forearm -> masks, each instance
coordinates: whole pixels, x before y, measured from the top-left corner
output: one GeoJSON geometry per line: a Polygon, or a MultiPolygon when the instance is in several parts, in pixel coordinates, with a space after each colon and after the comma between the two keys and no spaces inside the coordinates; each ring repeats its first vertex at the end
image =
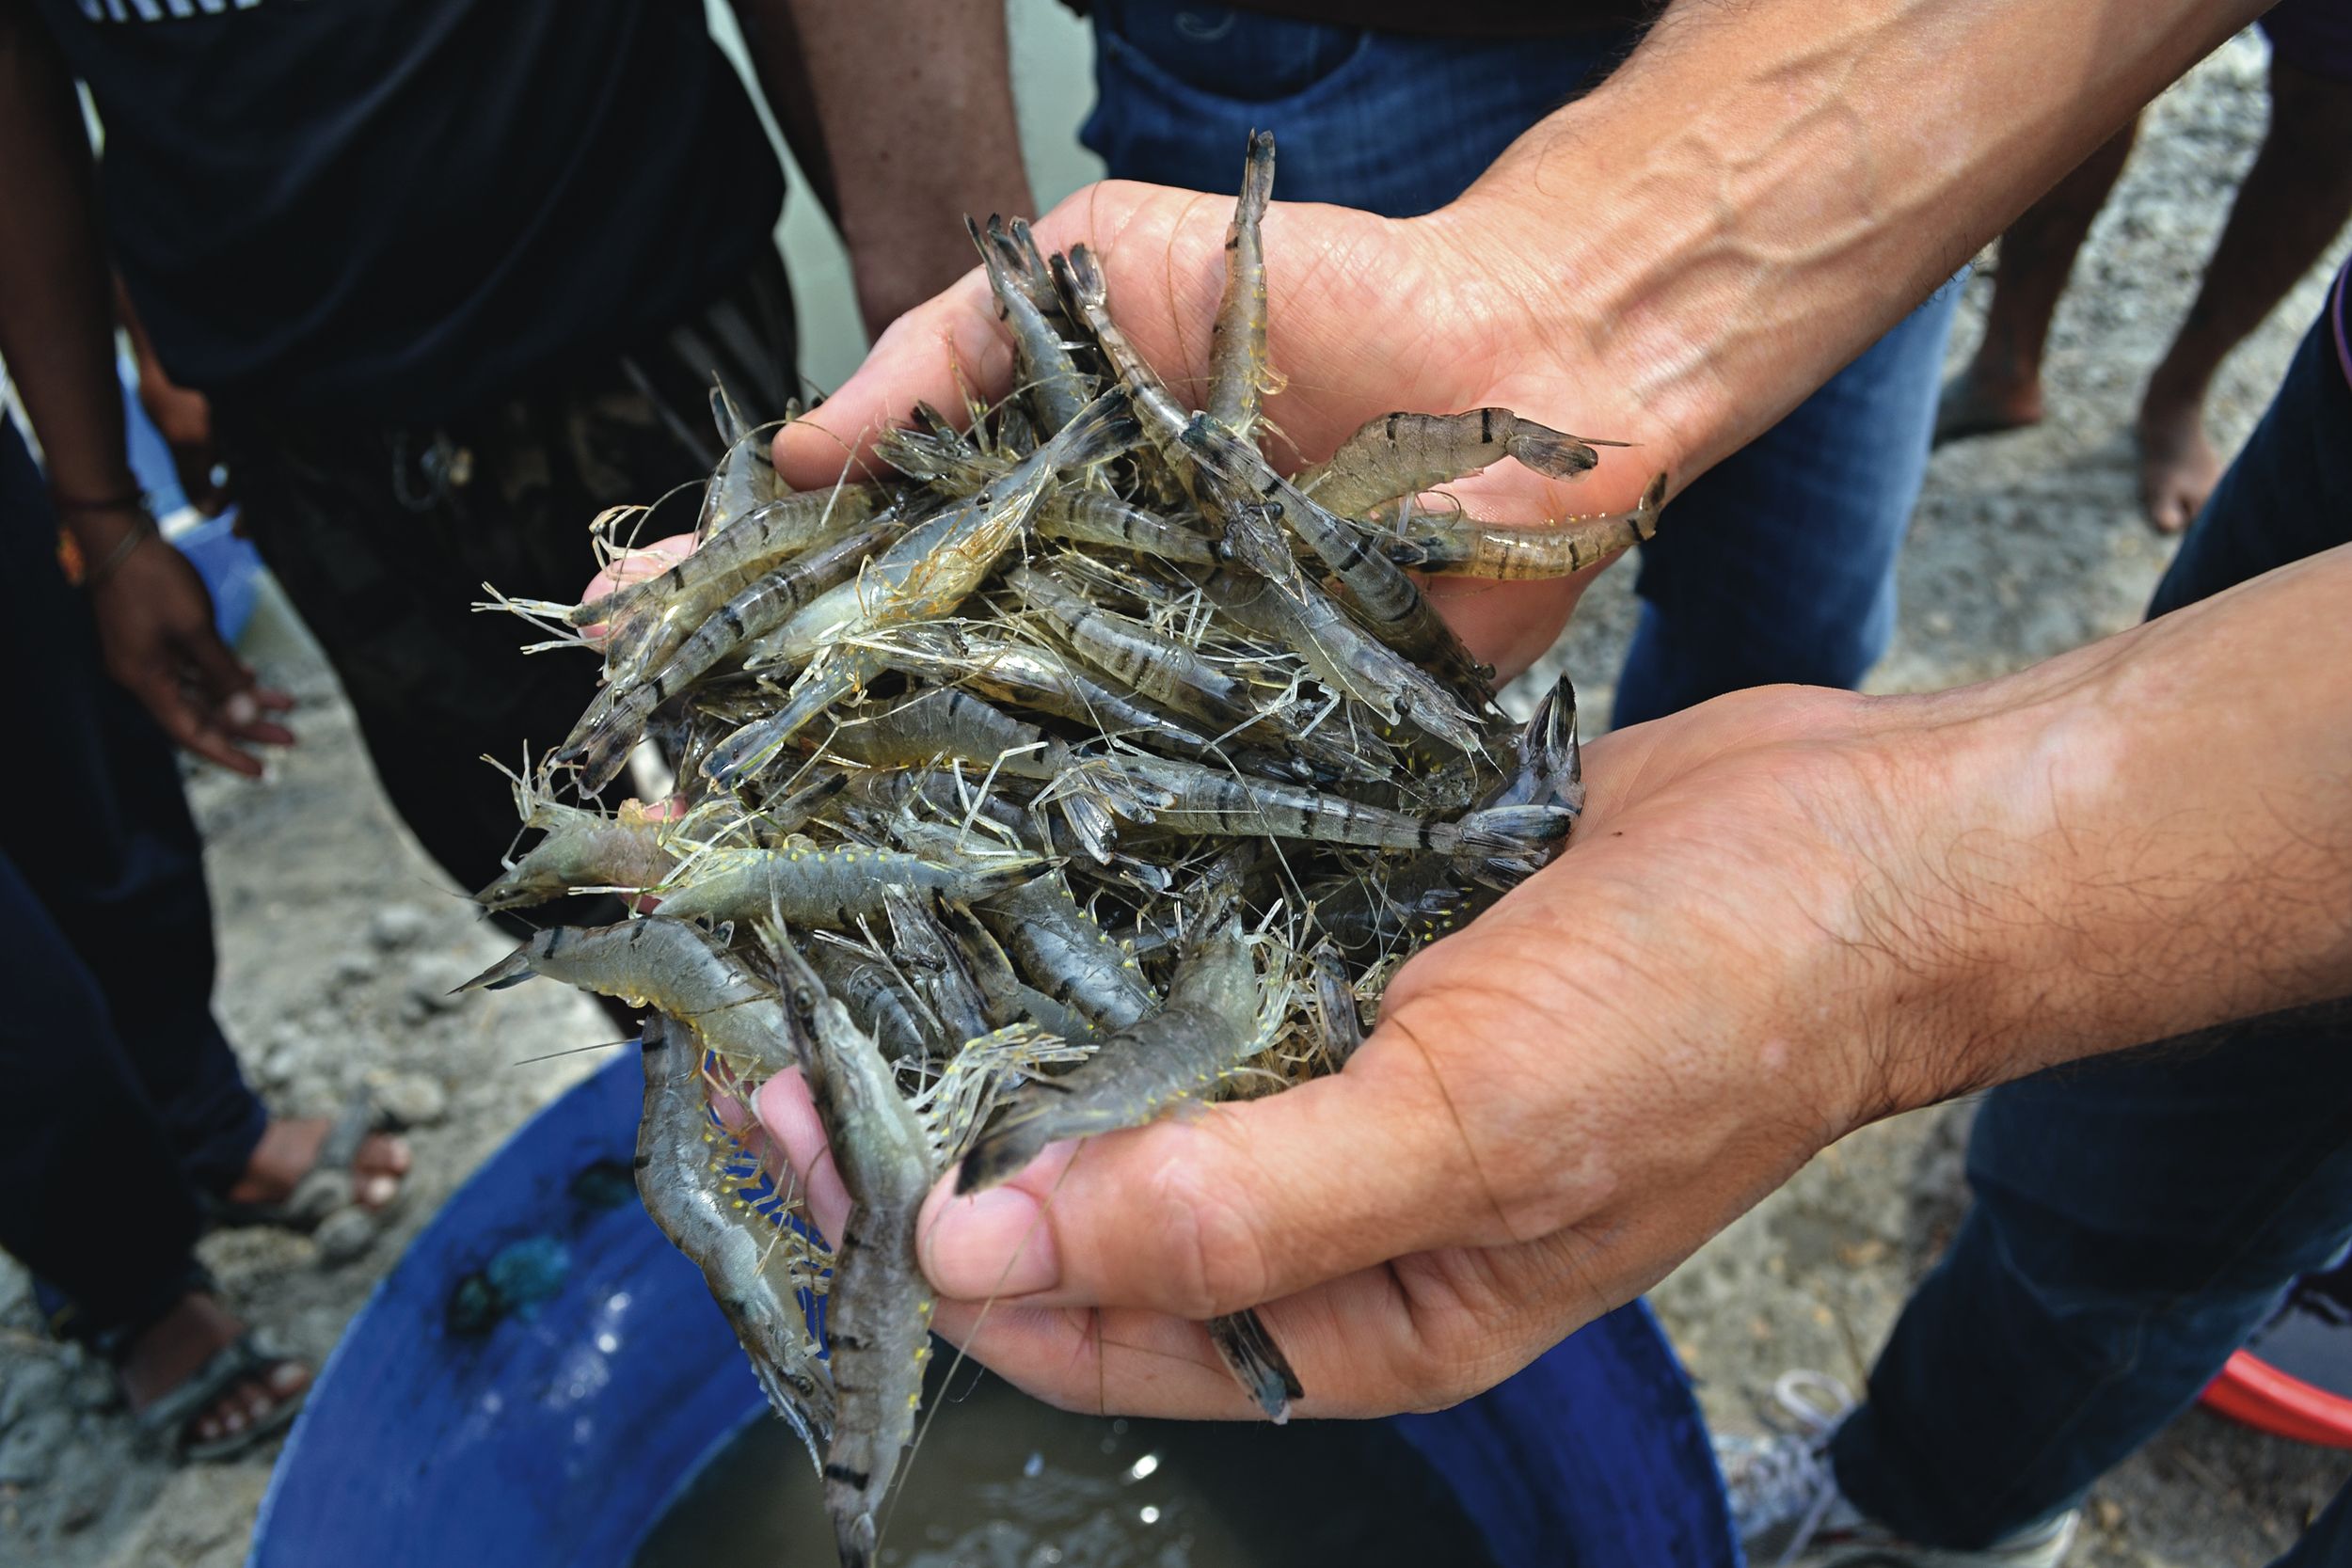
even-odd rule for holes
{"type": "Polygon", "coordinates": [[[1680,1],[1603,87],[1529,131],[1446,217],[1499,273],[1492,294],[1502,342],[1602,367],[1677,436],[1677,469],[1692,474],[1759,434],[1914,307],[2168,82],[2263,8],[2260,0],[1809,0],[1766,7],[1680,1]]]}
{"type": "Polygon", "coordinates": [[[975,261],[958,218],[1027,214],[1033,205],[1022,160],[1010,84],[1003,0],[763,0],[760,10],[783,6],[796,35],[837,203],[836,217],[853,263],[866,324],[873,333],[971,268],[975,261]]]}
{"type": "MultiPolygon", "coordinates": [[[[0,0],[0,351],[42,445],[52,485],[61,497],[88,500],[123,495],[135,488],[126,459],[119,387],[115,373],[109,280],[97,220],[92,163],[72,79],[45,32],[17,5],[0,0]]],[[[87,552],[107,550],[131,522],[122,514],[77,511],[66,514],[87,552]]]]}
{"type": "Polygon", "coordinates": [[[2352,565],[2350,545],[2006,680],[1933,698],[1896,700],[1899,788],[1929,814],[1907,827],[1919,850],[1881,841],[1875,863],[1897,872],[1863,878],[1840,936],[1868,955],[1897,1104],[2262,1012],[2352,994],[2352,565]],[[1903,1086],[1908,1064],[1935,1080],[1903,1086]]]}

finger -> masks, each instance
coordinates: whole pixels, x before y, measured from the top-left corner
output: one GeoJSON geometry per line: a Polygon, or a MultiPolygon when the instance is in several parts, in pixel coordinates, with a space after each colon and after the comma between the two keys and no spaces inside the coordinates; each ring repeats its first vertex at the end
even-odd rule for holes
{"type": "Polygon", "coordinates": [[[260,777],[264,770],[261,762],[233,744],[229,736],[213,725],[187,696],[177,677],[167,670],[160,670],[137,683],[136,690],[143,705],[176,745],[245,777],[260,777]]]}
{"type": "Polygon", "coordinates": [[[882,336],[858,372],[817,409],[779,430],[772,453],[778,473],[796,489],[819,489],[840,479],[846,463],[863,466],[871,457],[874,438],[903,421],[918,401],[927,403],[960,420],[967,391],[988,401],[1003,395],[1012,384],[1012,350],[994,317],[984,275],[977,267],[944,293],[898,318],[882,336]]]}
{"type": "Polygon", "coordinates": [[[755,1097],[754,1109],[763,1129],[800,1181],[812,1218],[820,1233],[829,1238],[842,1235],[850,1204],[803,1074],[794,1069],[769,1079],[755,1097]]]}
{"type": "MultiPolygon", "coordinates": [[[[1306,1418],[1365,1418],[1447,1405],[1494,1386],[1615,1303],[1586,1289],[1579,1272],[1562,1267],[1563,1243],[1549,1241],[1476,1253],[1455,1250],[1407,1257],[1391,1265],[1361,1270],[1255,1309],[1260,1324],[1295,1372],[1303,1391],[1292,1412],[1306,1418]]],[[[942,1301],[933,1326],[967,1353],[1033,1396],[1072,1410],[1189,1419],[1261,1419],[1263,1413],[1215,1351],[1204,1324],[1148,1310],[942,1301]]]]}
{"type": "Polygon", "coordinates": [[[1037,1304],[1144,1307],[1197,1321],[1294,1292],[1407,1251],[1512,1239],[1511,1212],[1494,1195],[1425,1058],[1392,1017],[1341,1073],[1270,1097],[1093,1139],[1075,1150],[1053,1149],[1000,1189],[957,1197],[948,1179],[928,1199],[917,1232],[923,1266],[942,1293],[965,1299],[999,1295],[1037,1304]]]}
{"type": "Polygon", "coordinates": [[[690,533],[670,536],[618,552],[591,578],[580,598],[583,603],[606,596],[623,586],[660,576],[694,552],[701,541],[690,533]]]}
{"type": "MultiPolygon", "coordinates": [[[[232,691],[219,706],[219,721],[225,732],[240,742],[291,747],[297,738],[290,729],[260,717],[264,710],[258,688],[232,691]]],[[[282,698],[277,711],[281,711],[292,703],[282,698]]],[[[248,669],[246,678],[252,678],[248,669]]]]}

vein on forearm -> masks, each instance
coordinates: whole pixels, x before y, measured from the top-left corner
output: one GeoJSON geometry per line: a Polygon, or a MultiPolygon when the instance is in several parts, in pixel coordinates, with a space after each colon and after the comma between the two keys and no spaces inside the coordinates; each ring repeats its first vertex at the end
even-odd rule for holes
{"type": "Polygon", "coordinates": [[[1603,365],[1690,448],[1683,479],[1762,431],[1915,306],[2157,89],[2261,8],[2256,0],[2080,0],[1955,4],[1946,0],[1799,0],[1753,8],[1686,1],[1671,8],[1624,68],[1589,97],[1562,110],[1520,139],[1466,200],[1526,248],[1531,334],[1564,336],[1570,360],[1603,365]]]}

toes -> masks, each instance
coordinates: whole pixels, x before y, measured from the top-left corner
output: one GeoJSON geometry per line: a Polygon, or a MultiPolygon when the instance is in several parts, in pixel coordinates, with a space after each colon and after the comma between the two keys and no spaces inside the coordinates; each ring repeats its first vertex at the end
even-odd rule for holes
{"type": "Polygon", "coordinates": [[[396,1179],[387,1174],[377,1173],[361,1179],[355,1185],[355,1196],[361,1206],[371,1209],[381,1209],[398,1195],[399,1184],[396,1179]]]}

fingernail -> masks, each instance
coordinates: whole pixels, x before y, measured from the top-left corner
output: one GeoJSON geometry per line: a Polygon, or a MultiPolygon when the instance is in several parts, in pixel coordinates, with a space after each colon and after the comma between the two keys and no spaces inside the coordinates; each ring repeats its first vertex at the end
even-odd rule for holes
{"type": "Polygon", "coordinates": [[[931,1227],[924,1248],[926,1271],[943,1293],[957,1299],[974,1300],[1024,1295],[1051,1289],[1059,1282],[1059,1264],[1052,1235],[1037,1199],[1016,1188],[999,1187],[975,1196],[950,1199],[931,1227]]]}

